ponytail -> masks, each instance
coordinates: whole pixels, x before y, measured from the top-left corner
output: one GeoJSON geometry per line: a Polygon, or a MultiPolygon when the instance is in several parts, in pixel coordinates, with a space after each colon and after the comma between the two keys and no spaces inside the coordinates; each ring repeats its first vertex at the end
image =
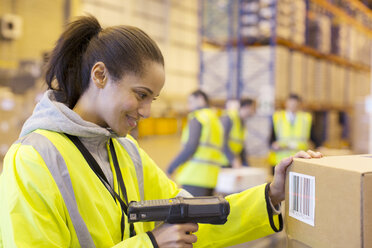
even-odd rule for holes
{"type": "Polygon", "coordinates": [[[93,37],[97,36],[101,29],[101,27],[97,20],[94,17],[91,16],[82,18],[70,23],[60,37],[52,53],[49,61],[47,65],[46,76],[46,82],[49,88],[63,92],[64,98],[64,102],[71,108],[75,105],[79,97],[88,86],[89,82],[83,82],[81,69],[83,55],[87,48],[90,41],[93,37]],[[57,81],[58,87],[54,88],[52,84],[55,78],[57,81]]]}

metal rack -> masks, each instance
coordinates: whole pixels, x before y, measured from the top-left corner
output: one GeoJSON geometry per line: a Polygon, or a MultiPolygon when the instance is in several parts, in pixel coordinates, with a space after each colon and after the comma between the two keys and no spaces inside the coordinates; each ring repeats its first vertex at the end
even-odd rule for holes
{"type": "MultiPolygon", "coordinates": [[[[312,110],[344,110],[350,108],[358,96],[362,97],[370,93],[369,84],[370,66],[369,52],[361,53],[358,57],[354,47],[347,46],[342,54],[336,45],[322,43],[318,46],[314,46],[308,41],[312,38],[309,25],[312,18],[316,21],[318,16],[323,16],[329,23],[329,42],[339,42],[337,38],[341,26],[351,33],[344,38],[346,43],[350,43],[356,34],[365,37],[365,46],[370,49],[368,45],[372,37],[372,12],[359,1],[353,0],[300,0],[296,1],[244,0],[231,1],[225,0],[199,0],[200,38],[199,46],[200,62],[199,79],[200,85],[212,98],[223,102],[230,99],[238,99],[242,97],[254,97],[258,102],[258,115],[263,118],[269,120],[275,106],[281,105],[285,99],[284,94],[278,95],[279,90],[285,90],[289,91],[295,88],[299,93],[308,91],[313,85],[311,80],[321,80],[317,90],[312,93],[312,98],[305,99],[305,108],[312,110]],[[263,4],[271,8],[273,14],[269,19],[270,25],[268,35],[249,35],[246,29],[247,23],[252,12],[246,5],[254,3],[263,4]],[[305,31],[303,39],[293,39],[295,30],[291,27],[290,34],[285,37],[279,32],[280,24],[278,15],[283,11],[298,11],[294,8],[305,5],[304,19],[305,31]],[[282,60],[280,52],[281,48],[287,54],[288,60],[287,74],[289,75],[284,85],[280,85],[278,75],[278,61],[282,60]],[[279,4],[289,5],[293,3],[293,7],[282,8],[278,9],[279,4]],[[294,66],[303,70],[301,76],[297,75],[294,66]],[[313,73],[312,79],[308,77],[307,73],[313,73]],[[322,92],[323,96],[319,97],[318,92],[322,92]],[[310,72],[310,64],[314,64],[310,72]],[[294,2],[301,2],[297,6],[294,2]],[[300,81],[301,85],[294,85],[300,81]],[[302,64],[299,68],[298,61],[302,64]]],[[[267,133],[263,133],[261,139],[267,139],[267,133]]]]}
{"type": "MultiPolygon", "coordinates": [[[[287,48],[290,53],[296,52],[346,68],[358,71],[370,73],[369,58],[363,61],[353,60],[348,56],[341,55],[334,51],[324,51],[305,43],[299,43],[276,34],[278,26],[276,15],[277,11],[277,1],[263,1],[269,3],[274,14],[270,20],[270,32],[268,37],[263,38],[258,35],[254,37],[244,36],[245,26],[243,19],[252,13],[243,6],[248,3],[260,3],[261,1],[244,0],[234,1],[208,0],[199,0],[199,17],[201,21],[199,26],[200,36],[199,48],[200,60],[199,80],[201,88],[205,88],[213,97],[225,99],[239,98],[243,95],[252,93],[245,90],[254,77],[245,77],[244,72],[248,67],[246,63],[247,58],[244,54],[262,46],[271,48],[268,62],[267,57],[263,58],[252,52],[252,62],[256,65],[263,61],[270,65],[257,70],[256,74],[269,73],[271,85],[275,86],[275,47],[279,46],[287,48]],[[216,68],[216,62],[224,65],[227,73],[223,76],[220,68],[216,68]],[[212,76],[215,84],[209,83],[205,78],[212,76]],[[220,93],[225,89],[225,94],[220,93]]],[[[348,25],[348,29],[354,29],[367,37],[372,38],[372,12],[358,1],[346,0],[333,1],[309,0],[304,0],[306,7],[306,34],[305,41],[309,40],[309,20],[312,16],[317,15],[316,11],[324,13],[332,23],[336,22],[348,25]],[[315,6],[315,10],[310,7],[315,6]]],[[[257,91],[251,94],[257,97],[257,91]]],[[[333,25],[336,30],[339,25],[333,25]]]]}

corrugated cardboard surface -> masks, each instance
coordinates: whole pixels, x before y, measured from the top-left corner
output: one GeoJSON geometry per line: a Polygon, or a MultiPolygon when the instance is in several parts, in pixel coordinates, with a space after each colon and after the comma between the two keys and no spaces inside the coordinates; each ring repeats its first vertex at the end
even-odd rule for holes
{"type": "MultiPolygon", "coordinates": [[[[363,210],[364,214],[363,219],[363,226],[364,230],[363,235],[364,247],[372,247],[372,175],[370,172],[369,174],[365,174],[363,178],[363,210]]],[[[371,166],[372,168],[372,163],[371,166]]]]}
{"type": "MultiPolygon", "coordinates": [[[[314,227],[291,217],[288,214],[288,204],[286,204],[286,230],[288,237],[288,247],[312,247],[316,248],[345,247],[371,247],[372,215],[370,210],[372,206],[372,156],[364,155],[355,155],[353,156],[337,156],[327,157],[320,159],[296,159],[288,171],[291,171],[315,177],[315,223],[314,227]]],[[[286,185],[286,201],[288,201],[288,179],[286,185]]]]}

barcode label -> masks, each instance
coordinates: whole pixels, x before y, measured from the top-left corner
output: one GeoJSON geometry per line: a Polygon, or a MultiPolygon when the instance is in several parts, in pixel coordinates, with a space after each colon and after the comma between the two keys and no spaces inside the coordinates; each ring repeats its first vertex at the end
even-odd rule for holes
{"type": "Polygon", "coordinates": [[[289,216],[293,217],[314,227],[315,211],[315,177],[297,173],[293,172],[289,172],[289,216]]]}

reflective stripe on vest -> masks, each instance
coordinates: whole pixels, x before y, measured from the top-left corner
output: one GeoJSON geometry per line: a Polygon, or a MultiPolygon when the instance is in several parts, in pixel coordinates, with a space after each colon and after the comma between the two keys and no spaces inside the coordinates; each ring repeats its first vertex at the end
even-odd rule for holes
{"type": "Polygon", "coordinates": [[[64,201],[74,227],[77,237],[82,248],[88,248],[95,247],[94,243],[84,221],[79,213],[73,189],[70,177],[65,161],[57,149],[54,145],[49,139],[42,135],[37,133],[32,133],[20,139],[17,143],[21,143],[25,145],[31,145],[40,155],[44,161],[55,181],[64,201]],[[48,149],[44,149],[47,145],[48,149]]]}
{"type": "MultiPolygon", "coordinates": [[[[61,194],[64,201],[74,227],[77,237],[82,248],[86,248],[95,247],[94,243],[84,221],[79,213],[70,176],[64,159],[52,142],[46,137],[41,134],[33,132],[28,135],[23,137],[16,142],[26,145],[30,145],[39,153],[50,172],[61,194]]],[[[144,182],[142,161],[138,150],[135,144],[129,138],[121,138],[117,139],[127,152],[132,160],[135,167],[138,184],[138,187],[140,195],[140,201],[144,200],[144,182]]]]}
{"type": "Polygon", "coordinates": [[[130,139],[126,138],[121,138],[117,139],[121,145],[122,145],[129,155],[132,161],[135,166],[136,175],[138,183],[138,187],[141,201],[145,200],[144,195],[144,184],[143,167],[141,157],[138,150],[136,146],[130,139]]]}

